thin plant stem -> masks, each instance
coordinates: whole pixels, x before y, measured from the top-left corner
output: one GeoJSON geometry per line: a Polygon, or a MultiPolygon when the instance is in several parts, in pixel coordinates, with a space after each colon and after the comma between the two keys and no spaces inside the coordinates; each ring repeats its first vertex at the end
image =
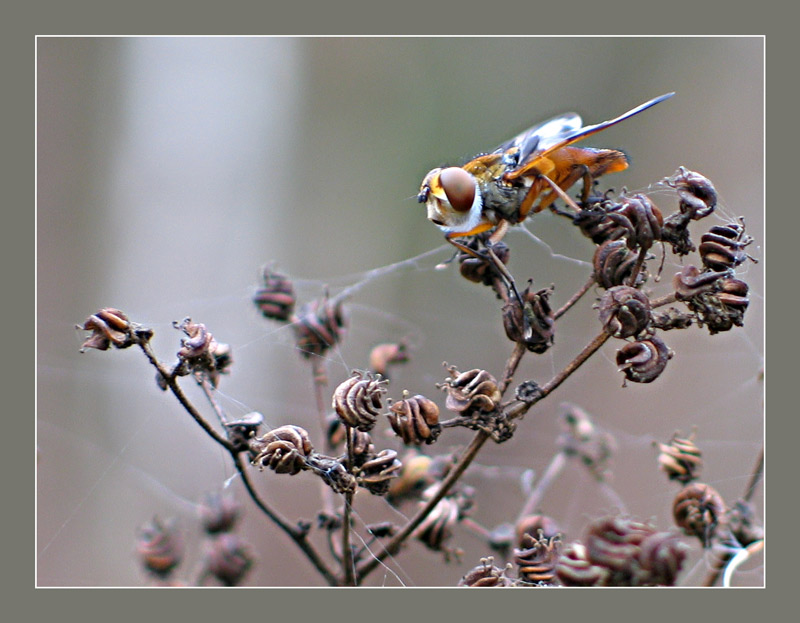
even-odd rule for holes
{"type": "MultiPolygon", "coordinates": [[[[342,541],[343,559],[342,563],[345,586],[355,586],[357,583],[356,572],[354,567],[353,554],[350,544],[350,538],[351,508],[353,500],[353,491],[348,491],[345,495],[345,501],[343,514],[342,535],[342,541]]],[[[352,474],[353,458],[353,429],[346,423],[346,436],[347,454],[346,467],[348,472],[352,474]]]]}
{"type": "MultiPolygon", "coordinates": [[[[254,488],[239,453],[228,439],[224,438],[210,425],[189,400],[173,375],[156,357],[148,341],[140,341],[139,345],[150,362],[157,370],[179,402],[193,418],[214,440],[228,451],[249,495],[253,501],[271,521],[291,537],[321,574],[332,586],[338,584],[336,577],[327,567],[306,538],[304,533],[292,526],[282,517],[262,500],[254,488]]],[[[207,387],[201,383],[206,394],[211,399],[207,387]]],[[[220,410],[216,413],[222,418],[220,410]]]]}
{"type": "Polygon", "coordinates": [[[499,388],[501,395],[503,395],[511,382],[516,371],[523,357],[527,350],[523,342],[517,342],[511,355],[506,363],[502,380],[499,388]]]}
{"type": "MultiPolygon", "coordinates": [[[[749,502],[753,495],[763,475],[764,455],[764,450],[762,446],[750,478],[743,498],[745,502],[749,502]]],[[[728,564],[735,555],[735,552],[730,552],[726,551],[716,562],[714,566],[703,582],[702,586],[709,587],[714,586],[728,564]]]]}
{"type": "Polygon", "coordinates": [[[518,516],[517,523],[523,518],[534,513],[538,508],[546,492],[555,481],[563,470],[567,463],[567,456],[562,450],[555,454],[534,488],[529,495],[518,516]]]}
{"type": "Polygon", "coordinates": [[[291,538],[306,555],[309,560],[331,586],[338,586],[339,582],[335,575],[330,571],[311,544],[307,540],[305,532],[294,527],[275,511],[270,508],[261,498],[253,486],[240,455],[232,451],[235,466],[241,477],[247,491],[254,503],[280,528],[291,538]]]}
{"type": "MultiPolygon", "coordinates": [[[[327,433],[327,425],[326,418],[327,414],[326,401],[326,392],[328,384],[327,372],[325,368],[324,358],[317,356],[313,356],[311,360],[312,374],[312,379],[317,409],[320,431],[325,441],[326,452],[331,453],[333,452],[327,433]]],[[[322,506],[323,510],[326,514],[333,515],[335,505],[333,493],[329,487],[322,481],[320,481],[322,506]]]]}
{"type": "Polygon", "coordinates": [[[357,579],[363,578],[379,565],[385,558],[396,553],[402,544],[424,520],[460,477],[475,457],[484,443],[489,439],[489,434],[483,431],[478,431],[457,464],[450,471],[435,494],[393,538],[386,545],[383,549],[357,568],[357,579]]]}
{"type": "Polygon", "coordinates": [[[595,274],[592,274],[585,284],[577,291],[573,295],[563,306],[554,313],[554,320],[556,320],[563,316],[570,308],[576,304],[585,293],[589,291],[596,282],[595,274]]]}
{"type": "Polygon", "coordinates": [[[231,453],[235,452],[233,444],[226,438],[221,435],[210,425],[189,400],[178,383],[176,378],[159,361],[153,352],[149,342],[140,340],[139,344],[151,364],[154,365],[170,390],[180,403],[198,424],[219,444],[225,448],[231,453]]]}

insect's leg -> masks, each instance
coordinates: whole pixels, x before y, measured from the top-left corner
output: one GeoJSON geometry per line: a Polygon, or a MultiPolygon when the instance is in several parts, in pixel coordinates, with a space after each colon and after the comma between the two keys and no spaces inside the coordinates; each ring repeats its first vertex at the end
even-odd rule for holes
{"type": "Polygon", "coordinates": [[[564,200],[567,205],[578,212],[582,212],[582,208],[556,183],[546,176],[540,176],[552,187],[552,191],[547,198],[552,197],[548,203],[551,203],[557,196],[564,200]]]}
{"type": "Polygon", "coordinates": [[[461,251],[471,256],[485,261],[488,259],[501,276],[521,306],[524,306],[522,299],[515,284],[515,280],[508,270],[505,265],[497,256],[492,248],[492,246],[498,243],[509,229],[510,223],[505,220],[501,220],[498,224],[496,229],[485,243],[485,255],[457,241],[448,234],[446,238],[451,244],[461,251]]]}
{"type": "Polygon", "coordinates": [[[583,178],[583,188],[581,198],[582,205],[587,206],[593,190],[595,177],[591,173],[589,167],[585,165],[581,165],[583,172],[582,176],[583,178]]]}
{"type": "MultiPolygon", "coordinates": [[[[582,178],[586,179],[585,175],[589,174],[585,166],[579,166],[570,171],[569,175],[562,180],[558,184],[548,177],[544,175],[540,176],[545,182],[551,186],[553,190],[543,196],[536,209],[537,212],[549,207],[558,196],[566,201],[568,206],[580,212],[582,210],[564,191],[565,188],[569,188],[582,178]]],[[[586,187],[584,187],[584,192],[586,191],[586,187]]],[[[589,186],[591,189],[591,181],[589,186]]]]}

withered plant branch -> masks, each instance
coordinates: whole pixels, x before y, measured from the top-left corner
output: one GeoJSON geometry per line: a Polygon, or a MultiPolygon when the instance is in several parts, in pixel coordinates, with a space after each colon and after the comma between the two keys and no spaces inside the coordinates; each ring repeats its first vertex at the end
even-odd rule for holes
{"type": "MultiPolygon", "coordinates": [[[[210,425],[189,400],[178,383],[176,378],[158,359],[153,352],[149,341],[139,340],[139,345],[149,361],[157,370],[164,380],[167,386],[180,403],[193,418],[214,440],[228,451],[249,495],[253,501],[265,515],[291,538],[306,555],[310,561],[331,586],[337,585],[338,581],[334,574],[326,566],[315,550],[307,540],[304,532],[290,525],[285,519],[272,509],[262,500],[253,486],[240,455],[230,441],[221,435],[210,425]]],[[[201,386],[206,391],[205,385],[201,382],[201,386]]]]}
{"type": "MultiPolygon", "coordinates": [[[[357,567],[357,577],[359,581],[379,565],[387,556],[394,555],[403,543],[421,523],[458,480],[477,455],[483,445],[491,436],[486,432],[478,431],[456,464],[448,473],[436,493],[386,545],[383,550],[357,567]]],[[[566,367],[541,388],[536,400],[525,403],[519,402],[507,413],[510,418],[522,416],[536,403],[548,395],[559,386],[608,340],[610,336],[607,332],[603,331],[588,344],[566,367]]],[[[516,347],[507,364],[507,369],[516,367],[510,363],[517,352],[516,347]]]]}
{"type": "Polygon", "coordinates": [[[499,387],[500,395],[504,395],[523,357],[527,350],[523,342],[517,342],[513,351],[506,363],[502,380],[499,387]]]}
{"type": "Polygon", "coordinates": [[[629,281],[628,285],[635,288],[636,281],[643,266],[647,255],[647,248],[641,248],[638,255],[637,260],[629,277],[629,281]]]}
{"type": "MultiPolygon", "coordinates": [[[[346,586],[353,586],[357,585],[356,571],[354,566],[353,553],[350,544],[351,516],[351,508],[353,500],[353,492],[348,490],[345,494],[345,501],[343,513],[342,540],[343,562],[342,560],[344,584],[346,586]]],[[[353,469],[353,430],[349,424],[345,424],[347,454],[346,465],[348,473],[352,473],[353,469]]]]}
{"type": "Polygon", "coordinates": [[[611,337],[606,331],[602,331],[562,370],[547,383],[540,387],[539,391],[535,399],[528,402],[514,401],[508,408],[506,415],[511,419],[521,417],[534,405],[546,397],[559,386],[572,374],[611,337]]]}
{"type": "Polygon", "coordinates": [[[176,378],[156,357],[148,341],[139,341],[138,343],[151,364],[157,369],[167,386],[180,403],[199,425],[219,444],[231,453],[235,455],[235,450],[233,444],[212,427],[189,400],[178,383],[176,378]]]}
{"type": "Polygon", "coordinates": [[[288,535],[306,555],[309,560],[331,586],[339,585],[338,579],[319,556],[315,549],[307,539],[306,531],[296,528],[263,501],[254,487],[241,457],[237,452],[231,450],[231,455],[237,470],[249,495],[253,501],[270,519],[274,523],[288,535]]]}
{"type": "Polygon", "coordinates": [[[763,474],[764,460],[764,449],[762,444],[757,461],[750,479],[745,493],[743,497],[744,501],[749,502],[754,494],[756,489],[759,484],[763,474]]]}
{"type": "Polygon", "coordinates": [[[459,479],[478,453],[483,444],[489,439],[489,434],[483,431],[478,431],[456,465],[450,471],[441,484],[437,492],[385,546],[382,550],[357,567],[356,574],[359,582],[373,570],[387,557],[395,554],[405,541],[430,513],[433,509],[459,479]]]}
{"type": "Polygon", "coordinates": [[[677,298],[674,292],[669,294],[668,294],[650,301],[650,305],[653,309],[669,304],[676,302],[677,298]]]}
{"type": "MultiPolygon", "coordinates": [[[[764,455],[764,448],[762,446],[743,497],[745,502],[749,502],[753,495],[763,475],[764,455]]],[[[714,586],[727,565],[734,556],[735,552],[726,551],[716,562],[714,566],[705,579],[702,586],[709,587],[714,586]]]]}
{"type": "Polygon", "coordinates": [[[581,297],[593,287],[596,283],[596,278],[594,272],[582,287],[572,295],[572,297],[559,309],[554,314],[554,320],[558,319],[562,316],[573,306],[579,301],[581,297]]]}
{"type": "Polygon", "coordinates": [[[221,407],[216,400],[213,393],[215,390],[210,384],[208,378],[204,373],[197,378],[198,382],[211,406],[215,412],[221,424],[223,425],[228,421],[221,407]]]}
{"type": "Polygon", "coordinates": [[[519,514],[517,519],[517,523],[523,518],[536,512],[546,492],[555,481],[563,470],[567,463],[568,458],[564,451],[558,451],[554,456],[528,497],[519,514]]]}
{"type": "MultiPolygon", "coordinates": [[[[325,362],[323,358],[315,355],[311,359],[312,380],[314,389],[320,431],[323,437],[326,450],[327,453],[332,454],[334,450],[331,446],[327,432],[327,408],[326,395],[328,383],[327,371],[325,366],[325,362]]],[[[327,514],[332,515],[334,511],[335,504],[332,490],[327,486],[323,480],[320,480],[321,494],[323,509],[327,514]]]]}

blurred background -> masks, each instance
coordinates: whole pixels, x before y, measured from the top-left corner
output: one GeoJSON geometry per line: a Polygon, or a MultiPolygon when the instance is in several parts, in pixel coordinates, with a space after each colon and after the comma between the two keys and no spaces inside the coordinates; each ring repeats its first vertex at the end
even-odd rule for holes
{"type": "MultiPolygon", "coordinates": [[[[222,404],[231,417],[258,409],[270,426],[303,425],[321,447],[309,367],[295,349],[290,329],[261,318],[250,299],[267,262],[294,279],[301,303],[358,284],[347,306],[348,334],[329,362],[331,390],[355,368],[365,368],[375,343],[408,339],[412,362],[394,369],[388,396],[399,400],[404,389],[433,398],[443,407],[444,360],[463,370],[480,367],[500,376],[512,346],[503,333],[498,303],[490,291],[434,266],[451,255],[415,197],[424,174],[435,165],[458,164],[550,116],[574,109],[588,125],[609,119],[659,94],[675,90],[676,97],[594,137],[586,144],[623,149],[633,166],[603,181],[601,186],[645,190],[683,165],[709,176],[721,195],[720,224],[742,215],[756,242],[747,250],[762,261],[739,268],[752,293],[744,328],[713,336],[697,328],[663,335],[676,354],[655,384],[622,386],[611,342],[555,393],[527,415],[511,442],[486,445],[465,481],[478,489],[473,520],[488,528],[514,520],[524,501],[526,477],[540,475],[554,454],[563,400],[581,406],[618,439],[609,488],[599,487],[579,464],[570,465],[544,499],[541,510],[559,521],[568,540],[581,538],[587,521],[619,509],[668,530],[676,487],[659,472],[652,443],[696,428],[696,440],[704,453],[703,478],[731,502],[742,495],[762,444],[763,286],[763,41],[757,38],[38,38],[38,227],[37,582],[43,586],[136,586],[148,583],[135,558],[135,531],[152,517],[175,517],[183,532],[188,555],[179,572],[190,581],[203,560],[195,505],[205,492],[229,487],[245,505],[241,529],[256,557],[246,585],[320,586],[325,584],[291,542],[248,503],[227,459],[171,397],[156,388],[153,370],[138,350],[79,353],[84,333],[73,328],[103,306],[115,307],[155,330],[154,350],[171,364],[181,336],[170,324],[189,315],[233,348],[234,370],[221,380],[222,404]]],[[[541,213],[527,225],[543,244],[522,232],[509,233],[512,272],[523,285],[531,277],[538,289],[556,284],[555,307],[587,280],[593,245],[563,219],[541,213]]],[[[462,561],[446,564],[417,541],[369,578],[368,585],[452,586],[489,551],[481,539],[459,526],[451,544],[464,550],[462,561]]],[[[555,345],[546,355],[526,357],[516,378],[545,382],[574,357],[597,332],[592,293],[558,325],[555,345]]],[[[263,494],[291,520],[314,520],[320,507],[316,478],[255,475],[263,494]]],[[[356,498],[357,521],[403,520],[402,515],[364,491],[356,498]]],[[[697,585],[706,574],[711,560],[694,547],[682,581],[697,585]]],[[[744,564],[733,583],[758,586],[764,581],[760,559],[744,564]]],[[[449,430],[431,450],[443,453],[459,450],[472,433],[449,430]]],[[[674,196],[661,192],[651,196],[666,214],[675,208],[674,196]]],[[[680,269],[669,255],[661,287],[680,269]]],[[[375,433],[380,447],[399,447],[396,440],[375,433]]]]}

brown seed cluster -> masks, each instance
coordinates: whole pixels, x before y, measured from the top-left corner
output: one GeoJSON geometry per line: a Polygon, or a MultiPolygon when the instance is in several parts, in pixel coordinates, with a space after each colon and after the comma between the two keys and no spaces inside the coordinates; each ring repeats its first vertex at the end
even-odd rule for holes
{"type": "Polygon", "coordinates": [[[379,377],[375,378],[369,373],[354,371],[353,375],[337,387],[333,396],[332,406],[343,423],[364,432],[371,430],[375,425],[377,418],[383,407],[383,395],[386,391],[386,381],[379,377]]]}
{"type": "Polygon", "coordinates": [[[585,546],[577,543],[568,545],[563,551],[556,568],[556,575],[562,584],[569,586],[671,586],[675,584],[688,549],[674,534],[667,532],[658,532],[653,526],[620,516],[604,518],[593,522],[588,528],[585,546]]]}
{"type": "Polygon", "coordinates": [[[388,419],[392,429],[407,444],[419,445],[423,443],[430,444],[435,442],[442,430],[439,424],[439,408],[433,401],[421,395],[416,395],[391,404],[388,419]]]}
{"type": "Polygon", "coordinates": [[[667,475],[670,480],[675,480],[682,484],[686,484],[697,479],[703,463],[700,450],[694,442],[694,434],[685,439],[677,432],[667,444],[656,443],[660,451],[658,461],[660,467],[667,475]]]}
{"type": "Polygon", "coordinates": [[[116,308],[105,308],[88,317],[82,326],[76,327],[93,333],[82,343],[81,352],[89,348],[100,350],[106,350],[112,345],[116,348],[127,348],[133,344],[132,327],[126,314],[116,308]]]}
{"type": "Polygon", "coordinates": [[[268,467],[277,473],[294,475],[306,468],[306,461],[313,449],[307,431],[297,426],[285,425],[270,431],[263,436],[253,441],[250,446],[250,451],[253,463],[261,468],[268,467]]]}
{"type": "Polygon", "coordinates": [[[719,493],[711,486],[701,483],[690,483],[679,492],[673,503],[673,515],[676,525],[682,529],[685,534],[699,538],[704,546],[709,546],[724,521],[726,510],[725,502],[719,493]]]}

